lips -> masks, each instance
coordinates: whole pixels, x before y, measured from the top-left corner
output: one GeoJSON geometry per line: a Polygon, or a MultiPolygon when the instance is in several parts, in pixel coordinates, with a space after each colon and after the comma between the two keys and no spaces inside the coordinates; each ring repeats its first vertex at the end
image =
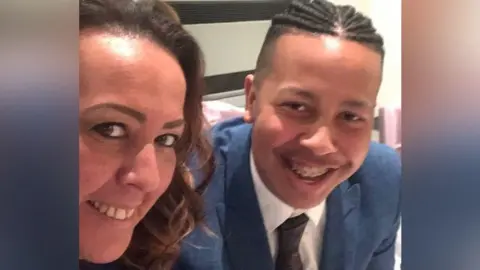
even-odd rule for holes
{"type": "Polygon", "coordinates": [[[135,209],[127,209],[116,207],[97,201],[88,201],[88,204],[98,212],[110,218],[117,220],[124,220],[128,219],[132,217],[135,211],[135,209]]]}
{"type": "Polygon", "coordinates": [[[321,167],[307,166],[303,166],[299,164],[291,163],[291,165],[290,169],[296,174],[300,177],[307,178],[313,178],[321,176],[326,173],[329,169],[321,167]]]}
{"type": "Polygon", "coordinates": [[[295,159],[282,157],[285,167],[291,171],[297,177],[302,180],[310,182],[315,182],[323,179],[338,168],[337,166],[326,166],[322,164],[317,165],[313,162],[309,162],[299,161],[295,159]]]}

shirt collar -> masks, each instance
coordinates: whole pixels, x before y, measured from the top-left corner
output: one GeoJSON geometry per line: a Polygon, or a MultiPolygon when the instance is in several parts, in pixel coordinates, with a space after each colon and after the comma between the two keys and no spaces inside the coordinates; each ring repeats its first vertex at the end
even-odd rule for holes
{"type": "Polygon", "coordinates": [[[272,232],[286,220],[291,217],[305,213],[314,224],[316,227],[319,223],[325,211],[325,203],[324,201],[318,205],[308,209],[295,209],[279,199],[267,188],[261,179],[256,168],[252,153],[250,150],[250,161],[251,173],[260,208],[263,218],[265,227],[268,233],[272,232]]]}

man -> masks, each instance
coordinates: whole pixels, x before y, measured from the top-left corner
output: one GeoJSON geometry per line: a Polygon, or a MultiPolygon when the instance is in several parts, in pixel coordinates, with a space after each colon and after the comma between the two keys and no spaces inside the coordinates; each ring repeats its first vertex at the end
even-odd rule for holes
{"type": "Polygon", "coordinates": [[[350,6],[338,6],[322,0],[294,0],[284,13],[275,16],[259,56],[255,73],[245,78],[246,111],[244,116],[218,124],[213,128],[213,140],[218,164],[211,184],[205,193],[207,228],[198,228],[185,240],[176,269],[211,270],[219,269],[240,270],[314,270],[388,270],[394,268],[395,236],[399,225],[400,177],[400,159],[392,148],[370,142],[376,99],[381,81],[384,52],[382,39],[373,27],[370,20],[350,6]]]}

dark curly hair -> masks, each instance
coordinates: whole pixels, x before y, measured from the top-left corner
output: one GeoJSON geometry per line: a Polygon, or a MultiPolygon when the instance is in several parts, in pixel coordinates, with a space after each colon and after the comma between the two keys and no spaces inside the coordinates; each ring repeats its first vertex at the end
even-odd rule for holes
{"type": "Polygon", "coordinates": [[[205,122],[202,110],[202,98],[205,86],[203,78],[204,68],[203,55],[195,40],[181,25],[178,17],[172,8],[166,3],[155,0],[80,0],[80,32],[93,29],[109,32],[116,34],[135,35],[147,38],[169,51],[175,57],[182,69],[187,83],[184,110],[184,116],[186,123],[186,128],[182,137],[177,145],[176,152],[178,161],[172,181],[169,187],[143,219],[136,227],[129,247],[120,261],[123,269],[147,269],[154,266],[160,269],[169,269],[179,253],[180,247],[179,242],[197,225],[203,221],[203,202],[201,195],[212,173],[214,162],[210,144],[202,134],[205,122]],[[195,189],[191,170],[200,170],[194,174],[205,176],[195,189]],[[186,169],[187,158],[195,157],[197,168],[186,169]]]}

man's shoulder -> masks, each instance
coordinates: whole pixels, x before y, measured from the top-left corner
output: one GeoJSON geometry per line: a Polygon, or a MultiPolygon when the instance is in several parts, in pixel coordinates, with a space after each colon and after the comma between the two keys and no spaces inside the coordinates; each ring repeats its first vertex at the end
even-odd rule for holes
{"type": "Polygon", "coordinates": [[[211,143],[212,143],[217,161],[221,163],[226,162],[227,159],[235,158],[239,158],[239,153],[243,153],[245,151],[249,151],[250,147],[250,138],[252,127],[251,123],[246,123],[241,116],[220,122],[213,126],[210,132],[211,143]]]}
{"type": "Polygon", "coordinates": [[[359,170],[349,179],[350,184],[357,185],[360,196],[359,205],[358,203],[360,220],[356,225],[362,226],[362,224],[367,225],[362,230],[362,237],[368,237],[370,244],[364,246],[365,249],[378,252],[387,250],[393,242],[393,238],[400,222],[401,211],[400,207],[401,197],[401,164],[400,157],[393,148],[386,145],[375,143],[371,143],[367,156],[359,170]]]}
{"type": "Polygon", "coordinates": [[[378,184],[386,182],[393,181],[397,182],[400,181],[401,171],[401,162],[400,155],[392,148],[386,145],[374,142],[370,143],[370,144],[368,153],[362,165],[357,173],[359,174],[368,180],[377,176],[385,180],[378,184]]]}
{"type": "Polygon", "coordinates": [[[370,145],[369,151],[365,160],[359,170],[350,178],[350,182],[359,183],[362,189],[361,190],[363,205],[368,208],[374,208],[381,213],[392,213],[392,208],[397,208],[400,201],[401,179],[401,162],[399,154],[392,148],[386,145],[372,142],[370,145]]]}
{"type": "Polygon", "coordinates": [[[207,206],[213,206],[224,200],[224,195],[225,187],[230,183],[228,175],[231,175],[232,171],[236,169],[238,164],[243,162],[245,155],[248,155],[250,147],[250,138],[251,124],[245,123],[242,118],[234,118],[217,123],[211,129],[209,134],[213,148],[215,159],[215,168],[208,187],[204,195],[207,202],[207,206]]]}
{"type": "Polygon", "coordinates": [[[236,117],[231,119],[220,122],[214,125],[211,130],[210,134],[212,141],[214,147],[219,147],[233,142],[233,143],[238,141],[238,138],[249,138],[251,128],[251,124],[245,122],[242,117],[236,117]]]}

